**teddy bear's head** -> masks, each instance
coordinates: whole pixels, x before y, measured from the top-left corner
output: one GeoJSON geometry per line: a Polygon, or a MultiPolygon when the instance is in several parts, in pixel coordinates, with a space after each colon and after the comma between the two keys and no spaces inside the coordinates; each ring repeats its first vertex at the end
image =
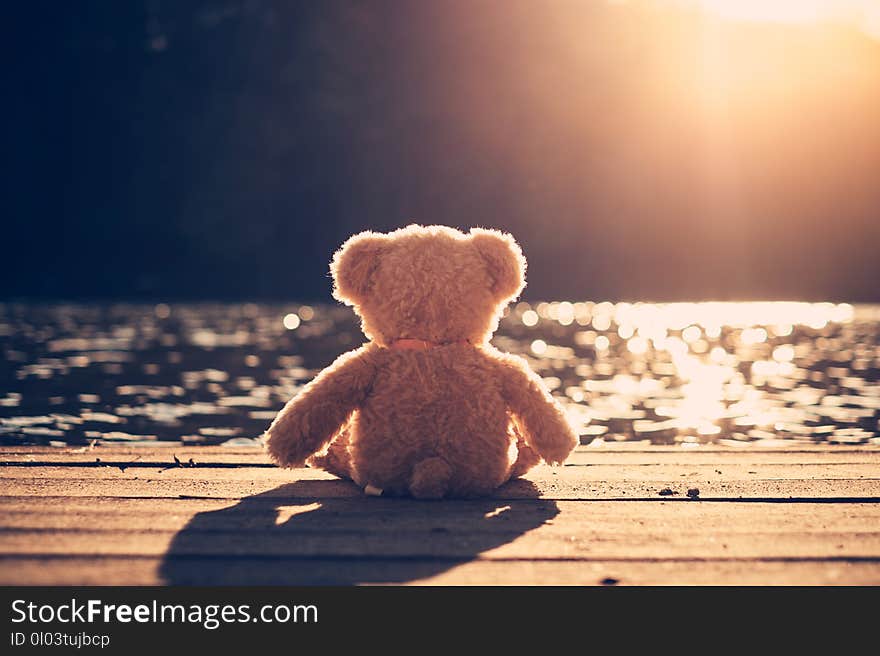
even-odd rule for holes
{"type": "Polygon", "coordinates": [[[384,346],[397,339],[419,339],[441,344],[465,340],[478,344],[487,341],[495,330],[504,307],[519,295],[525,284],[526,262],[518,245],[510,235],[494,230],[475,228],[466,233],[448,227],[411,225],[387,234],[364,232],[349,238],[336,253],[331,264],[334,285],[334,297],[353,308],[360,317],[366,336],[384,346]]]}

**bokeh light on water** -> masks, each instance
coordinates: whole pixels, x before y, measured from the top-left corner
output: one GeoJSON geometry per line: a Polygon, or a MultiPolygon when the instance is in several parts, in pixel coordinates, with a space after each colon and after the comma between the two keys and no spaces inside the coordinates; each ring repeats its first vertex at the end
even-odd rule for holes
{"type": "MultiPolygon", "coordinates": [[[[518,303],[508,310],[493,341],[501,349],[523,355],[564,405],[584,444],[600,445],[612,441],[640,441],[696,447],[705,443],[770,446],[801,443],[880,444],[880,307],[825,303],[661,303],[562,302],[518,303]]],[[[161,304],[155,305],[0,305],[0,442],[7,444],[151,444],[158,440],[198,444],[253,444],[283,404],[337,355],[363,342],[356,318],[346,307],[296,304],[161,304]]]]}

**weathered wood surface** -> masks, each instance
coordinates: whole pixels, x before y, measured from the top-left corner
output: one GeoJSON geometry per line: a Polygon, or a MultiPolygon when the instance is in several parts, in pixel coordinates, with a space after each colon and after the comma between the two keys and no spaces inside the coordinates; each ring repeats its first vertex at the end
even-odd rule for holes
{"type": "Polygon", "coordinates": [[[0,584],[267,584],[364,583],[509,584],[594,584],[612,580],[627,584],[880,584],[880,447],[805,447],[762,449],[652,447],[626,444],[595,449],[581,446],[563,468],[542,467],[499,490],[493,499],[433,502],[366,497],[353,485],[312,469],[275,469],[259,449],[166,446],[71,449],[0,447],[0,584]],[[694,487],[700,491],[696,499],[686,496],[694,487]]]}

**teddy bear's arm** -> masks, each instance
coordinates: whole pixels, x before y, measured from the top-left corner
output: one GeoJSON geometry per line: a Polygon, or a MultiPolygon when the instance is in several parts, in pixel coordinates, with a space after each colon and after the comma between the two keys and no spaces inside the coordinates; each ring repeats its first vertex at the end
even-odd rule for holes
{"type": "Polygon", "coordinates": [[[510,410],[518,419],[525,433],[524,438],[527,443],[534,448],[545,461],[552,464],[560,463],[570,454],[578,442],[578,438],[566,418],[562,407],[548,392],[539,376],[532,371],[524,360],[516,356],[504,355],[498,359],[501,370],[503,394],[510,410]]]}
{"type": "Polygon", "coordinates": [[[375,372],[369,345],[342,355],[299,392],[278,414],[266,432],[269,454],[281,465],[291,467],[302,466],[307,458],[324,448],[338,430],[364,400],[372,383],[375,372]]]}

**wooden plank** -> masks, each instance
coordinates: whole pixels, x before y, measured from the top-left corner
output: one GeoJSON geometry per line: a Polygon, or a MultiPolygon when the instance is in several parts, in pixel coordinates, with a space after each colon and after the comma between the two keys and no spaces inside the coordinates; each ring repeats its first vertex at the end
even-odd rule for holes
{"type": "MultiPolygon", "coordinates": [[[[880,444],[843,445],[805,444],[768,448],[749,446],[737,448],[706,444],[690,447],[663,445],[643,445],[639,443],[615,442],[599,448],[581,445],[569,456],[568,463],[600,462],[611,454],[622,462],[671,462],[713,463],[719,460],[778,462],[815,462],[815,456],[833,456],[834,461],[859,462],[867,458],[880,457],[880,444]]],[[[30,446],[0,446],[0,463],[34,460],[48,462],[90,462],[97,458],[107,460],[116,458],[127,460],[137,458],[165,463],[172,462],[175,455],[184,461],[190,458],[202,463],[215,462],[271,463],[268,455],[262,447],[184,446],[178,444],[157,442],[149,446],[112,446],[67,448],[30,446]]]]}
{"type": "MultiPolygon", "coordinates": [[[[550,480],[554,478],[575,481],[677,480],[736,481],[769,480],[852,480],[857,479],[880,480],[880,458],[877,463],[841,463],[835,464],[815,463],[779,464],[649,464],[633,465],[614,462],[600,463],[587,466],[537,467],[527,476],[531,480],[550,480]]],[[[55,464],[40,466],[8,466],[0,469],[0,480],[62,479],[69,480],[109,480],[154,478],[158,476],[170,480],[265,481],[279,484],[297,480],[323,480],[327,476],[319,470],[303,468],[293,470],[247,466],[227,467],[196,467],[167,464],[160,466],[136,463],[115,465],[100,463],[100,466],[72,467],[55,464]]]]}
{"type": "Polygon", "coordinates": [[[826,532],[820,535],[806,532],[793,532],[788,535],[759,531],[749,534],[708,534],[698,531],[679,531],[673,540],[663,534],[649,533],[634,536],[630,533],[587,532],[579,535],[564,530],[536,532],[520,538],[500,532],[469,535],[398,530],[392,533],[370,532],[311,533],[292,531],[259,531],[249,536],[237,531],[217,531],[211,535],[152,531],[13,531],[0,534],[0,554],[42,556],[77,555],[150,556],[277,556],[307,558],[439,558],[496,560],[541,558],[547,560],[624,557],[666,560],[671,558],[712,559],[726,554],[743,559],[779,558],[839,558],[880,560],[880,536],[875,533],[826,532]]]}
{"type": "MultiPolygon", "coordinates": [[[[634,499],[657,498],[665,490],[670,490],[673,497],[683,498],[693,486],[699,489],[701,499],[826,499],[841,498],[855,500],[880,499],[880,479],[828,479],[806,480],[797,479],[711,480],[678,477],[662,479],[587,480],[544,472],[537,472],[526,479],[514,481],[498,489],[492,496],[497,499],[543,498],[548,499],[634,499]]],[[[330,498],[363,496],[363,491],[352,483],[333,478],[329,475],[309,470],[298,471],[296,475],[301,477],[288,483],[257,475],[244,480],[204,475],[187,475],[184,470],[171,470],[162,474],[153,473],[139,477],[120,476],[116,478],[0,478],[0,489],[4,496],[33,497],[49,496],[58,497],[71,496],[141,497],[148,498],[191,497],[238,499],[257,494],[282,498],[330,498]]]]}
{"type": "Polygon", "coordinates": [[[463,500],[447,503],[420,502],[402,499],[356,498],[299,501],[257,496],[238,502],[220,499],[127,499],[95,497],[44,498],[0,497],[0,529],[79,530],[83,529],[176,531],[185,528],[198,514],[210,519],[190,526],[190,531],[250,530],[271,528],[288,521],[300,531],[327,532],[370,530],[375,531],[390,530],[401,525],[410,530],[441,530],[457,532],[473,530],[507,532],[513,517],[538,526],[564,526],[576,531],[605,530],[612,532],[668,532],[673,529],[731,533],[813,531],[880,532],[880,503],[756,503],[678,502],[660,499],[622,503],[618,501],[545,501],[463,500]],[[302,525],[300,514],[320,509],[321,521],[302,525]],[[462,524],[464,518],[471,520],[466,526],[462,524]]]}
{"type": "Polygon", "coordinates": [[[686,560],[546,561],[536,558],[523,561],[451,561],[319,559],[178,558],[171,564],[158,558],[106,557],[60,557],[56,558],[0,557],[0,585],[100,585],[117,584],[140,585],[184,584],[193,585],[323,585],[378,584],[455,585],[600,585],[608,579],[625,585],[880,585],[880,566],[874,562],[841,559],[707,560],[702,561],[686,560]]]}
{"type": "Polygon", "coordinates": [[[754,512],[733,517],[719,504],[691,504],[693,511],[644,502],[627,505],[597,521],[587,504],[571,502],[560,507],[551,502],[513,502],[501,508],[491,504],[468,504],[440,519],[425,518],[423,505],[406,505],[377,516],[367,504],[347,513],[332,503],[270,508],[259,517],[247,517],[247,525],[230,525],[223,510],[195,514],[181,525],[142,527],[109,526],[93,514],[83,526],[68,528],[8,526],[0,533],[0,553],[26,555],[115,555],[160,556],[164,554],[210,556],[237,555],[245,556],[450,558],[525,559],[537,555],[545,559],[600,558],[710,558],[821,557],[880,558],[880,504],[862,504],[848,521],[838,521],[841,508],[810,504],[811,519],[793,523],[777,511],[773,523],[754,524],[754,512]],[[360,513],[360,522],[349,518],[360,513]]]}

